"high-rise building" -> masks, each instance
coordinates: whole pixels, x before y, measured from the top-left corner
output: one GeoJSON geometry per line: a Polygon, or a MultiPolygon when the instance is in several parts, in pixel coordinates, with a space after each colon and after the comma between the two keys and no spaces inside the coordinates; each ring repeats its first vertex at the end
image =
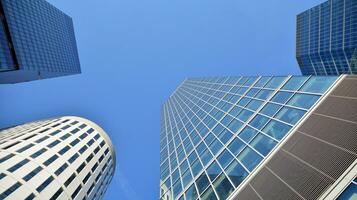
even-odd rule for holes
{"type": "Polygon", "coordinates": [[[52,199],[102,199],[105,192],[113,176],[115,169],[115,152],[110,139],[106,133],[97,125],[92,122],[82,118],[76,117],[62,117],[58,118],[40,121],[22,125],[6,129],[0,130],[0,199],[10,200],[17,199],[52,199]]]}
{"type": "Polygon", "coordinates": [[[241,200],[312,199],[324,198],[331,199],[338,197],[357,175],[357,89],[357,77],[349,75],[336,76],[237,77],[205,78],[192,78],[185,80],[163,106],[161,123],[160,198],[164,200],[194,200],[237,199],[241,200]]]}
{"type": "Polygon", "coordinates": [[[45,0],[0,0],[0,83],[15,83],[48,78],[76,74],[81,72],[72,19],[61,11],[53,6],[45,0]]]}
{"type": "Polygon", "coordinates": [[[353,0],[330,0],[297,15],[296,57],[303,75],[329,75],[352,74],[357,74],[357,1],[353,0]]]}

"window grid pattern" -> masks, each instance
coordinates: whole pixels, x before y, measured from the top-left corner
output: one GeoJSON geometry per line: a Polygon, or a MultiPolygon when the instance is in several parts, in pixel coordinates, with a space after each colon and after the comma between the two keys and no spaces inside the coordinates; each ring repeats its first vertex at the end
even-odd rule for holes
{"type": "Polygon", "coordinates": [[[89,199],[102,199],[109,184],[114,174],[115,166],[115,156],[113,148],[105,135],[86,121],[81,121],[83,118],[63,117],[63,118],[41,121],[11,128],[0,131],[0,167],[1,171],[0,180],[0,199],[32,199],[36,197],[55,199],[70,199],[74,198],[89,199]],[[90,192],[89,190],[91,185],[95,186],[90,192]],[[27,188],[33,188],[32,191],[27,188]],[[11,188],[16,183],[15,187],[11,188]]]}
{"type": "Polygon", "coordinates": [[[297,18],[297,35],[296,56],[303,75],[329,75],[352,74],[357,74],[357,2],[354,0],[329,0],[298,15],[297,18]]]}
{"type": "Polygon", "coordinates": [[[160,167],[161,176],[160,185],[161,199],[226,199],[244,180],[269,154],[276,146],[318,101],[323,94],[332,86],[338,77],[294,77],[234,77],[212,78],[195,78],[186,80],[175,92],[164,105],[162,109],[160,167]]]}

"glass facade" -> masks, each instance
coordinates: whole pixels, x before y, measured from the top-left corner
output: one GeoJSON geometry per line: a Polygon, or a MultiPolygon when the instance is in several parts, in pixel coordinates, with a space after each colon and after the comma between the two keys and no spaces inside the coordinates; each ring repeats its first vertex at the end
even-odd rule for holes
{"type": "Polygon", "coordinates": [[[357,178],[355,178],[351,183],[342,193],[337,199],[338,200],[352,200],[357,199],[357,178]]]}
{"type": "Polygon", "coordinates": [[[297,37],[296,56],[303,75],[329,75],[352,74],[357,74],[357,1],[353,0],[329,0],[298,15],[297,18],[297,37]]]}
{"type": "Polygon", "coordinates": [[[162,111],[161,132],[160,197],[165,200],[176,199],[184,200],[207,199],[227,199],[232,192],[242,183],[286,136],[289,132],[320,99],[323,94],[335,83],[337,77],[319,77],[288,76],[284,77],[231,77],[209,78],[191,78],[186,80],[175,92],[163,106],[162,111]]]}
{"type": "Polygon", "coordinates": [[[19,0],[15,1],[11,0],[0,0],[0,17],[2,23],[0,27],[0,44],[2,44],[0,50],[0,71],[11,71],[6,73],[0,73],[0,78],[2,82],[7,83],[27,81],[53,77],[81,73],[80,66],[72,19],[61,11],[44,0],[19,0]]]}

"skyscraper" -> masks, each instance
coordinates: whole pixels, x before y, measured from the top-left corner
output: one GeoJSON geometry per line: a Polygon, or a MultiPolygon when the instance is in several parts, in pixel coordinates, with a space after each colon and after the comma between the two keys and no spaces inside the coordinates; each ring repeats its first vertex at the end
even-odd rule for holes
{"type": "Polygon", "coordinates": [[[297,15],[296,57],[303,75],[329,75],[352,74],[357,74],[357,1],[353,0],[330,0],[297,15]]]}
{"type": "Polygon", "coordinates": [[[0,28],[0,83],[15,83],[40,79],[76,74],[81,73],[72,19],[68,16],[44,0],[0,0],[0,19],[1,23],[0,28]]]}
{"type": "Polygon", "coordinates": [[[338,197],[357,175],[357,118],[356,114],[357,106],[356,76],[341,75],[343,76],[326,76],[246,77],[194,78],[187,79],[174,93],[163,106],[161,124],[160,197],[164,200],[177,199],[181,200],[234,199],[245,200],[266,199],[270,200],[283,199],[316,199],[320,197],[331,199],[338,197]]]}
{"type": "Polygon", "coordinates": [[[92,122],[82,118],[76,117],[60,117],[60,118],[45,120],[22,125],[0,131],[0,199],[24,199],[28,200],[33,199],[102,199],[105,192],[113,176],[115,169],[115,152],[110,139],[106,133],[97,125],[92,122]]]}

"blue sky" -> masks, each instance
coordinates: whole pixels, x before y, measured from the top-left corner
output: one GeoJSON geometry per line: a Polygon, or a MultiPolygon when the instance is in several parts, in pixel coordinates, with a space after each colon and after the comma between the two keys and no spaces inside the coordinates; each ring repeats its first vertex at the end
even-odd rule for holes
{"type": "Polygon", "coordinates": [[[116,148],[118,165],[116,173],[105,199],[155,200],[159,195],[159,157],[160,109],[165,100],[186,77],[237,75],[275,75],[300,74],[295,58],[295,20],[297,14],[324,1],[318,0],[303,1],[299,0],[245,0],[105,0],[101,1],[87,0],[48,0],[54,5],[73,17],[83,74],[79,75],[12,85],[0,85],[0,127],[12,125],[55,116],[74,115],[85,117],[97,123],[105,129],[111,137],[116,148]]]}

